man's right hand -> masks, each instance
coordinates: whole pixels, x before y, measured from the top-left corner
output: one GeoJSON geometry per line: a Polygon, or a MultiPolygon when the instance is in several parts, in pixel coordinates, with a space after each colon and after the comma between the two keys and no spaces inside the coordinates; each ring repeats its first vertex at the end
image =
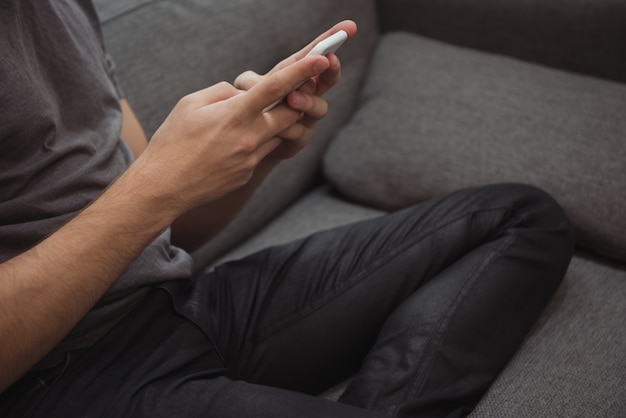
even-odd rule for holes
{"type": "Polygon", "coordinates": [[[156,131],[148,147],[135,164],[143,170],[152,193],[159,193],[174,210],[183,211],[217,199],[246,184],[250,179],[257,165],[280,144],[277,134],[296,124],[302,113],[285,105],[264,113],[266,107],[287,94],[300,83],[324,72],[330,66],[327,57],[314,56],[306,58],[287,66],[266,78],[249,91],[242,91],[224,82],[189,95],[180,100],[160,128],[156,131]]]}

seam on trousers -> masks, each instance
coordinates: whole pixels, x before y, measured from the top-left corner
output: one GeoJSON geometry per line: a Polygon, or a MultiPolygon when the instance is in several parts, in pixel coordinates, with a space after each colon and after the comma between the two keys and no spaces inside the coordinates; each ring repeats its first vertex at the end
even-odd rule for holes
{"type": "MultiPolygon", "coordinates": [[[[480,273],[485,270],[487,266],[513,242],[512,236],[504,239],[500,245],[486,255],[485,257],[470,274],[468,279],[452,302],[448,314],[443,317],[432,334],[427,343],[427,347],[424,351],[424,360],[420,362],[421,366],[417,368],[401,402],[405,402],[415,397],[422,392],[427,380],[422,380],[421,384],[416,385],[418,380],[433,367],[436,358],[437,350],[446,333],[447,327],[458,311],[466,296],[477,281],[480,273]]],[[[400,406],[397,405],[391,408],[394,414],[400,406]]]]}

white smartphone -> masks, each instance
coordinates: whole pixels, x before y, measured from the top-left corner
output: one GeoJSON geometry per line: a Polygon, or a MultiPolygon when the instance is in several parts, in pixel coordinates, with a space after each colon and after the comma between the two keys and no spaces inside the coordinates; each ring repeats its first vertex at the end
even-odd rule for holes
{"type": "Polygon", "coordinates": [[[319,42],[306,56],[317,55],[325,55],[336,52],[343,44],[348,38],[348,34],[342,30],[319,42]]]}
{"type": "MultiPolygon", "coordinates": [[[[340,31],[321,41],[317,44],[314,47],[306,56],[317,55],[325,55],[336,52],[345,42],[348,38],[348,35],[345,31],[341,30],[340,31]]],[[[263,111],[267,111],[266,112],[272,109],[284,101],[284,97],[269,106],[263,111]]],[[[294,91],[301,87],[304,83],[304,82],[295,87],[294,91]]]]}

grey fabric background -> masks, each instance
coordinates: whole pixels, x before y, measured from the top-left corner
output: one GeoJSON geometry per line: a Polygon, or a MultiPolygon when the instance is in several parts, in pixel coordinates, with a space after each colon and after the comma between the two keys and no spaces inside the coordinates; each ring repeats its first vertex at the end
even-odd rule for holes
{"type": "Polygon", "coordinates": [[[556,1],[534,0],[442,0],[432,1],[410,0],[378,0],[382,30],[388,31],[406,30],[436,39],[481,50],[494,52],[577,72],[619,81],[626,82],[626,2],[622,0],[562,0],[556,1]]]}
{"type": "Polygon", "coordinates": [[[360,101],[360,106],[350,123],[337,136],[325,157],[325,173],[341,192],[359,201],[386,209],[396,208],[464,187],[496,182],[524,182],[540,186],[555,196],[564,207],[575,227],[579,244],[618,259],[626,259],[626,120],[623,116],[626,108],[626,87],[620,84],[567,73],[507,58],[453,46],[405,33],[393,33],[384,36],[379,43],[360,101]]]}
{"type": "Polygon", "coordinates": [[[374,1],[336,2],[332,0],[317,1],[314,6],[306,0],[278,0],[262,3],[245,1],[188,0],[184,1],[112,0],[96,0],[108,50],[116,62],[118,80],[150,137],[181,96],[225,80],[231,82],[242,72],[250,69],[262,73],[310,42],[323,31],[343,19],[355,19],[359,26],[359,35],[344,45],[338,54],[342,61],[342,81],[328,95],[330,114],[319,124],[309,147],[295,158],[281,165],[262,186],[237,220],[216,239],[193,254],[198,269],[241,240],[274,216],[319,180],[321,157],[331,136],[348,118],[354,107],[359,88],[378,34],[374,1]]]}

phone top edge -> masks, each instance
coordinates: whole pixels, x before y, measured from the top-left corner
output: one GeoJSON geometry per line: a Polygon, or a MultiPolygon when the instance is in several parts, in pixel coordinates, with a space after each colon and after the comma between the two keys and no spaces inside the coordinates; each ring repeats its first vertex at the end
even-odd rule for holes
{"type": "Polygon", "coordinates": [[[307,54],[307,56],[314,55],[325,55],[336,52],[341,46],[348,38],[348,33],[340,29],[340,31],[321,41],[307,54]]]}

